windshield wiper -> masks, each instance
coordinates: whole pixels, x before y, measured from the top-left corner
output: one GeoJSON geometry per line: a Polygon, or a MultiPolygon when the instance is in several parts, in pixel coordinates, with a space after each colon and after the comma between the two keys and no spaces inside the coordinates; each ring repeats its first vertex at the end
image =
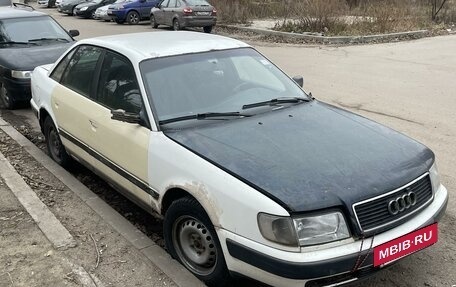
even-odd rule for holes
{"type": "Polygon", "coordinates": [[[312,101],[308,98],[297,97],[293,97],[287,98],[288,97],[285,97],[281,98],[276,98],[266,101],[243,105],[242,108],[243,110],[262,106],[271,106],[284,103],[295,103],[304,102],[308,102],[312,101]]]}
{"type": "Polygon", "coordinates": [[[49,38],[41,38],[33,39],[29,40],[29,42],[46,41],[50,40],[64,42],[68,43],[69,41],[68,39],[62,38],[55,38],[51,37],[49,38]]]}
{"type": "Polygon", "coordinates": [[[191,120],[194,119],[201,120],[211,118],[235,117],[248,117],[251,115],[246,115],[239,112],[209,112],[205,113],[202,113],[196,114],[177,117],[159,121],[159,124],[163,125],[166,124],[181,121],[191,120]]]}
{"type": "Polygon", "coordinates": [[[23,42],[11,41],[3,41],[5,42],[0,42],[0,45],[39,45],[36,43],[23,42]]]}

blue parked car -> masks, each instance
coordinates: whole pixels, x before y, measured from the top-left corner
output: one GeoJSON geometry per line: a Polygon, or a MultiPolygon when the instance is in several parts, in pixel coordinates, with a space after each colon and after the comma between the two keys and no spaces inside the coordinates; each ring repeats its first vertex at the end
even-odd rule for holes
{"type": "Polygon", "coordinates": [[[125,2],[117,3],[109,6],[108,10],[108,14],[116,23],[121,24],[125,22],[132,25],[137,24],[142,20],[150,20],[150,13],[151,9],[157,5],[161,0],[126,0],[125,2]]]}

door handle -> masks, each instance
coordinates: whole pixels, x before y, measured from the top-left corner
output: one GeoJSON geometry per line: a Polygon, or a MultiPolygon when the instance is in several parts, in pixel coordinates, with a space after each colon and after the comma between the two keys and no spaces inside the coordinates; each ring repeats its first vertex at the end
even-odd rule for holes
{"type": "Polygon", "coordinates": [[[89,120],[91,126],[94,131],[98,128],[98,124],[94,121],[93,120],[89,120]]]}

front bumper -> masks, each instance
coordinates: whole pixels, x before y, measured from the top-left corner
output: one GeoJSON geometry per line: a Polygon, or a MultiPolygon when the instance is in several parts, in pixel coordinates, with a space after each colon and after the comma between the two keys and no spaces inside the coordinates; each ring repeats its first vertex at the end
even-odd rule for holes
{"type": "Polygon", "coordinates": [[[91,17],[91,12],[93,11],[87,10],[83,11],[77,10],[76,12],[76,16],[81,17],[82,17],[86,18],[91,17]]]}
{"type": "Polygon", "coordinates": [[[57,8],[57,12],[58,11],[62,13],[68,14],[72,14],[73,12],[73,5],[64,5],[66,6],[61,6],[57,8]]]}
{"type": "Polygon", "coordinates": [[[441,185],[437,191],[431,204],[410,220],[394,228],[369,238],[364,238],[364,244],[361,245],[361,240],[353,241],[345,244],[323,249],[319,247],[310,247],[302,248],[300,253],[280,250],[258,243],[222,229],[218,232],[229,270],[255,279],[274,286],[324,286],[351,282],[372,274],[383,269],[379,267],[373,268],[373,254],[369,246],[375,247],[438,221],[445,212],[448,200],[448,193],[445,187],[441,185]],[[364,261],[357,270],[353,269],[360,257],[364,261]]]}
{"type": "Polygon", "coordinates": [[[4,83],[10,97],[12,97],[13,101],[17,102],[21,102],[28,101],[31,99],[31,83],[30,79],[22,79],[8,78],[4,78],[4,83]]]}
{"type": "Polygon", "coordinates": [[[123,10],[108,10],[108,16],[112,17],[111,18],[111,19],[121,21],[125,21],[127,12],[123,10]]]}

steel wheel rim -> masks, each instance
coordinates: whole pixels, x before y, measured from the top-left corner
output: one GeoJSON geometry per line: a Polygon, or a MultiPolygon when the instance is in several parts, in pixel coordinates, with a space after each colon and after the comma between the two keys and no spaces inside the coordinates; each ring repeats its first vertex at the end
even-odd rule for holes
{"type": "Polygon", "coordinates": [[[174,20],[174,22],[173,27],[175,31],[179,30],[179,25],[178,20],[174,20]]]}
{"type": "Polygon", "coordinates": [[[61,159],[61,146],[60,142],[59,137],[54,127],[51,127],[50,131],[49,132],[49,149],[53,157],[59,160],[61,159]]]}
{"type": "Polygon", "coordinates": [[[173,224],[172,235],[173,244],[178,255],[182,263],[189,269],[196,274],[203,276],[211,274],[214,270],[217,262],[217,251],[213,236],[204,224],[195,218],[187,215],[178,218],[173,224]]]}
{"type": "Polygon", "coordinates": [[[136,24],[138,20],[138,18],[137,14],[133,13],[131,14],[130,15],[130,23],[132,23],[136,24]]]}

